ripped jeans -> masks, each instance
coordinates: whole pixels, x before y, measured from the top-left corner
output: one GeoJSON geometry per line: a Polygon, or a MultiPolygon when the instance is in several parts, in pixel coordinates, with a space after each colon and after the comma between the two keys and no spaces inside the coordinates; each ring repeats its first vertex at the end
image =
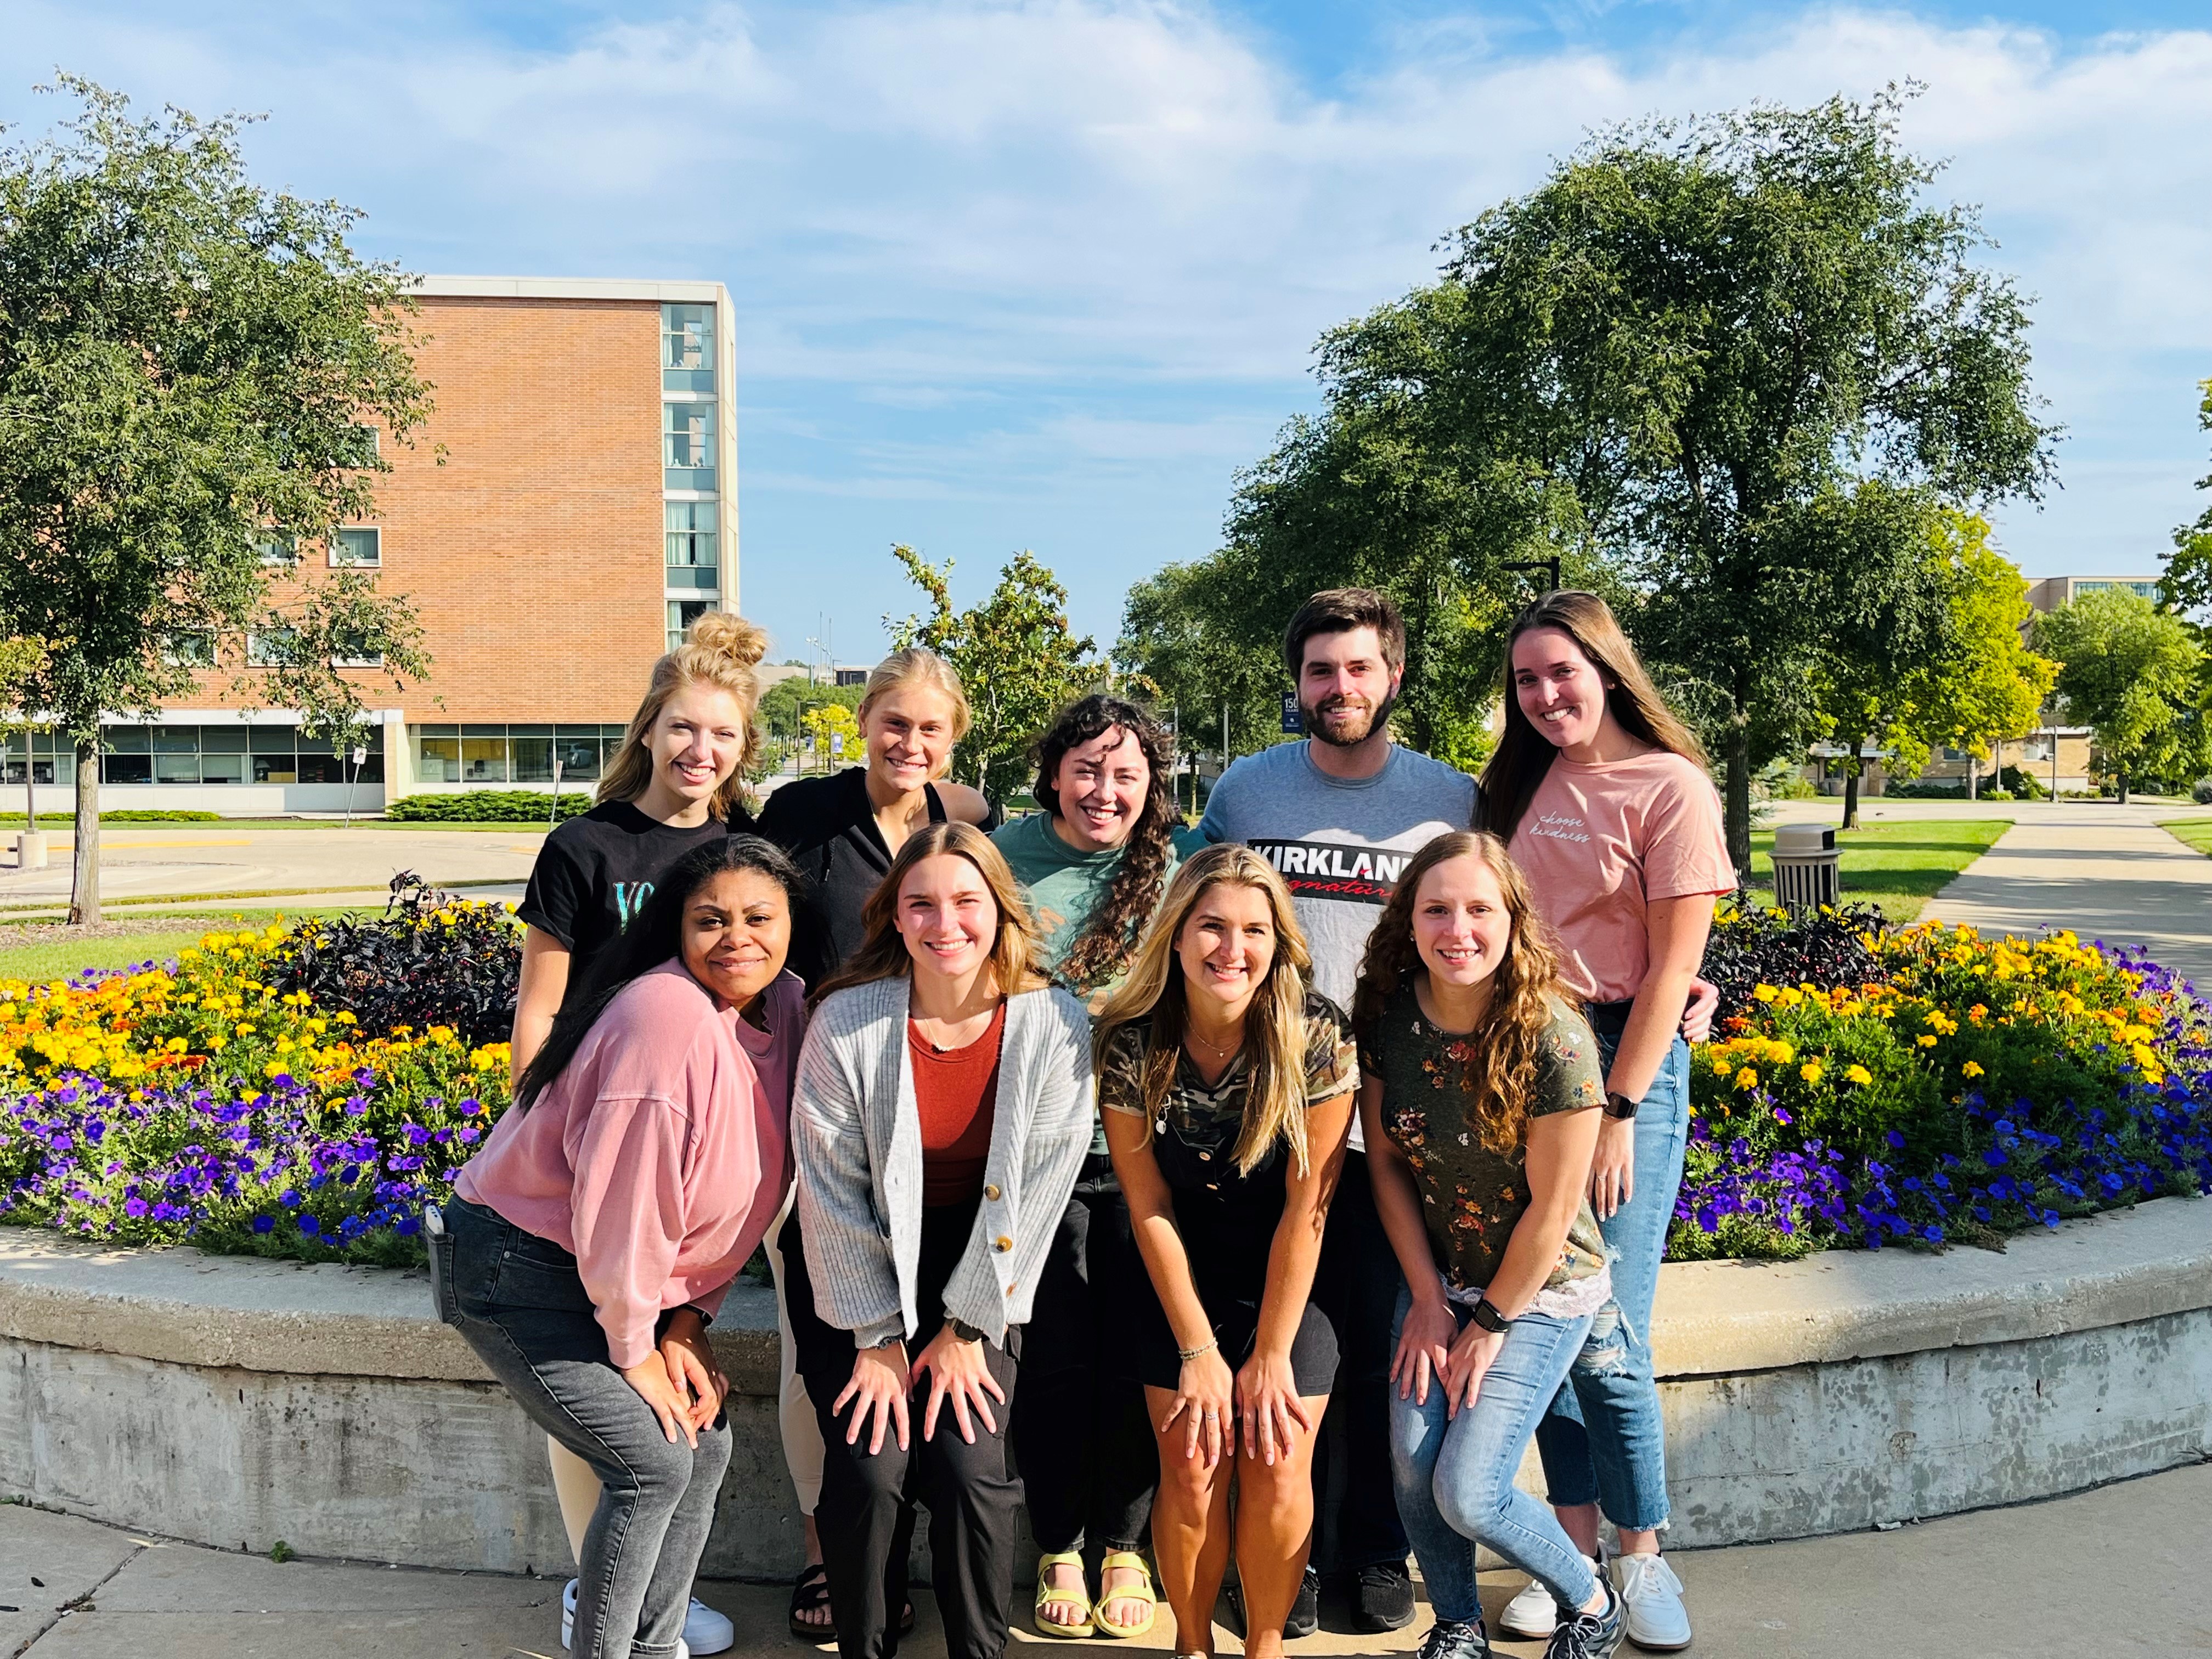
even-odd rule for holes
{"type": "MultiPolygon", "coordinates": [[[[1418,1559],[1437,1620],[1474,1623],[1481,1618],[1476,1577],[1476,1544],[1485,1544],[1544,1584],[1564,1607],[1582,1607],[1598,1592],[1591,1563],[1571,1542],[1550,1509],[1516,1487],[1516,1475],[1538,1420],[1573,1368],[1577,1387],[1583,1366],[1619,1363],[1618,1314],[1609,1303],[1596,1315],[1563,1320],[1530,1312],[1514,1319],[1495,1359],[1483,1377],[1474,1407],[1449,1416],[1441,1379],[1432,1379],[1425,1403],[1389,1389],[1390,1464],[1399,1512],[1418,1559]]],[[[1412,1304],[1409,1291],[1401,1288],[1392,1326],[1393,1350],[1412,1304]]],[[[1469,1310],[1454,1307],[1462,1330],[1469,1310]]]]}
{"type": "MultiPolygon", "coordinates": [[[[1665,1526],[1669,1512],[1664,1457],[1664,1431],[1650,1347],[1650,1323],[1659,1270],[1681,1179],[1688,1125],[1689,1049],[1679,1036],[1640,1104],[1634,1125],[1632,1197],[1600,1227],[1613,1254],[1611,1273],[1621,1339],[1613,1364],[1577,1369],[1574,1389],[1561,1389],[1535,1433],[1552,1504],[1568,1509],[1594,1502],[1616,1527],[1655,1530],[1665,1526]]],[[[1610,1068],[1618,1036],[1599,1033],[1601,1064],[1610,1068]]]]}

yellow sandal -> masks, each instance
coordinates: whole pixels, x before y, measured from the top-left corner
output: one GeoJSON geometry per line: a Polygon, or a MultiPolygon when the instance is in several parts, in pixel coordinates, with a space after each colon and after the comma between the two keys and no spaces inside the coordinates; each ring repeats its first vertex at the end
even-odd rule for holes
{"type": "Polygon", "coordinates": [[[1045,1636],[1070,1639],[1087,1638],[1093,1636],[1095,1612],[1083,1589],[1072,1593],[1050,1588],[1048,1571],[1054,1566],[1072,1565],[1078,1571],[1079,1583],[1083,1581],[1083,1560],[1080,1552],[1070,1552],[1042,1554],[1038,1559],[1034,1620],[1036,1630],[1045,1636]],[[1085,1607],[1085,1613],[1079,1624],[1062,1624],[1046,1619],[1044,1611],[1048,1603],[1073,1603],[1085,1607]]]}
{"type": "Polygon", "coordinates": [[[1116,1552],[1105,1555],[1101,1563],[1101,1594],[1093,1609],[1093,1620],[1100,1633],[1121,1639],[1134,1639],[1148,1633],[1155,1623],[1158,1603],[1151,1570],[1142,1557],[1133,1552],[1116,1552]],[[1142,1598],[1148,1602],[1148,1608],[1140,1623],[1118,1626],[1108,1618],[1105,1609],[1109,1601],[1142,1598]],[[1142,1587],[1108,1592],[1105,1588],[1108,1573],[1118,1569],[1136,1571],[1143,1577],[1142,1587]]]}

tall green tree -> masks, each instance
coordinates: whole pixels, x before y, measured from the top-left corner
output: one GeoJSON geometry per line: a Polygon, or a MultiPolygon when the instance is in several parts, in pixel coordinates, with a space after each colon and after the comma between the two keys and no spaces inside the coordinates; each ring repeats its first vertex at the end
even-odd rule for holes
{"type": "MultiPolygon", "coordinates": [[[[2173,551],[2166,556],[2166,567],[2161,580],[2161,597],[2168,608],[2185,614],[2212,612],[2212,507],[2209,507],[2194,522],[2177,527],[2173,533],[2173,551]]],[[[2199,383],[2203,397],[2199,414],[2200,428],[2212,432],[2212,378],[2199,383]]],[[[2198,481],[2197,489],[2212,492],[2212,474],[2198,481]]]]}
{"type": "Polygon", "coordinates": [[[195,659],[227,658],[253,679],[239,651],[247,633],[286,640],[299,690],[345,683],[329,662],[368,639],[404,658],[406,605],[362,586],[343,601],[317,606],[300,571],[264,556],[272,548],[315,549],[337,524],[371,515],[374,476],[389,469],[376,430],[404,442],[430,407],[409,349],[404,276],[393,266],[361,261],[346,243],[352,210],[262,188],[246,174],[237,118],[134,117],[125,97],[72,76],[60,79],[79,110],[46,138],[0,149],[0,614],[10,629],[53,642],[29,693],[75,739],[77,786],[72,921],[98,919],[99,730],[102,711],[148,714],[197,684],[195,659]]]}
{"type": "Polygon", "coordinates": [[[2008,280],[1976,264],[1984,240],[1971,210],[1923,200],[1936,172],[1898,142],[1898,97],[1863,105],[1838,99],[1806,111],[1759,108],[1687,122],[1632,125],[1597,137],[1529,194],[1495,207],[1458,233],[1442,281],[1325,337],[1321,362],[1331,416],[1365,431],[1368,451],[1396,454],[1420,488],[1402,492],[1476,592],[1504,561],[1548,545],[1611,568],[1640,601],[1626,618],[1642,648],[1664,666],[1723,756],[1730,853],[1747,866],[1751,779],[1764,761],[1802,745],[1822,720],[1815,691],[1832,641],[1878,628],[1923,584],[1924,560],[1901,539],[1881,544],[1872,562],[1833,533],[1834,503],[1871,480],[1962,506],[2039,490],[2049,479],[2051,438],[2029,389],[2026,307],[2008,280]]]}
{"type": "Polygon", "coordinates": [[[1281,742],[1280,697],[1290,686],[1280,658],[1279,632],[1247,627],[1241,598],[1226,593],[1216,559],[1170,565],[1133,585],[1126,599],[1122,630],[1112,653],[1116,666],[1138,680],[1162,717],[1176,722],[1178,751],[1192,758],[1221,750],[1225,729],[1229,759],[1281,742]]]}
{"type": "Polygon", "coordinates": [[[2204,654],[2194,632],[2183,620],[2132,592],[2115,588],[2089,592],[2036,619],[2033,634],[2036,651],[2059,662],[2056,689],[2070,714],[2089,726],[2101,769],[2115,781],[2123,804],[2132,785],[2141,782],[2185,782],[2212,763],[2197,712],[2197,682],[2204,654]]]}
{"type": "Polygon", "coordinates": [[[971,706],[974,723],[956,750],[954,770],[1000,803],[1029,785],[1029,750],[1060,708],[1106,678],[1106,665],[1092,658],[1093,641],[1073,635],[1067,623],[1066,590],[1028,550],[1016,554],[1002,568],[999,583],[982,604],[962,612],[951,605],[948,580],[952,562],[933,567],[909,546],[897,545],[892,553],[929,599],[931,611],[897,621],[886,617],[896,647],[922,645],[945,659],[959,673],[971,706]]]}

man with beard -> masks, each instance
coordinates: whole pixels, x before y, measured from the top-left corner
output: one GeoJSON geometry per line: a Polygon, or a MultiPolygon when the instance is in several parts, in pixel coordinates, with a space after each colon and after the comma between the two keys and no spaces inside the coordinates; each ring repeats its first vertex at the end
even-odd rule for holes
{"type": "MultiPolygon", "coordinates": [[[[1284,875],[1311,952],[1313,988],[1347,1008],[1368,934],[1407,860],[1434,836],[1473,823],[1476,784],[1466,773],[1392,743],[1387,717],[1402,684],[1407,634],[1395,605],[1370,588],[1341,588],[1315,594],[1290,621],[1284,646],[1308,738],[1237,760],[1215,787],[1200,829],[1208,842],[1240,841],[1262,854],[1284,875]]],[[[1375,1208],[1358,1123],[1332,1206],[1314,1293],[1337,1328],[1341,1363],[1315,1468],[1317,1547],[1325,1544],[1346,1596],[1354,1628],[1370,1632],[1402,1627],[1414,1614],[1406,1536],[1397,1516],[1389,1472],[1388,1411],[1390,1324],[1400,1282],[1396,1261],[1375,1208]],[[1340,1498],[1331,1521],[1330,1467],[1340,1471],[1340,1498]]],[[[1285,1634],[1310,1635],[1318,1625],[1318,1577],[1311,1567],[1285,1634]]]]}

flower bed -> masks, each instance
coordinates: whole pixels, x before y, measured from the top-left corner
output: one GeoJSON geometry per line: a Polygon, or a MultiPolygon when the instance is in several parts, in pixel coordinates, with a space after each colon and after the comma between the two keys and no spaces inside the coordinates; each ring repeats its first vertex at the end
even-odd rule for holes
{"type": "Polygon", "coordinates": [[[0,979],[0,1221],[49,1226],[70,1237],[126,1244],[194,1243],[210,1251],[400,1265],[421,1261],[420,1206],[449,1191],[451,1176],[509,1100],[506,1043],[468,1041],[449,1024],[373,1027],[340,1000],[349,980],[365,1009],[450,971],[457,983],[483,978],[486,957],[516,948],[507,906],[440,899],[417,891],[398,895],[384,921],[341,932],[322,922],[208,935],[170,965],[145,964],[40,986],[0,979]],[[360,971],[380,950],[409,973],[381,977],[360,971]],[[340,993],[323,999],[294,985],[315,970],[340,993]]]}
{"type": "Polygon", "coordinates": [[[1723,1018],[1715,1040],[1693,1055],[1692,1132],[1668,1255],[1677,1260],[1720,1256],[1789,1257],[1834,1247],[1999,1242],[2007,1232],[2169,1194],[2212,1191],[2212,1055],[2205,1004],[2140,953],[2111,952],[2064,933],[2032,942],[1930,924],[1889,933],[1867,915],[1830,915],[1798,927],[1770,915],[1724,915],[1715,938],[1723,1018]],[[1808,963],[1831,971],[1800,980],[1790,970],[1808,963]]]}

